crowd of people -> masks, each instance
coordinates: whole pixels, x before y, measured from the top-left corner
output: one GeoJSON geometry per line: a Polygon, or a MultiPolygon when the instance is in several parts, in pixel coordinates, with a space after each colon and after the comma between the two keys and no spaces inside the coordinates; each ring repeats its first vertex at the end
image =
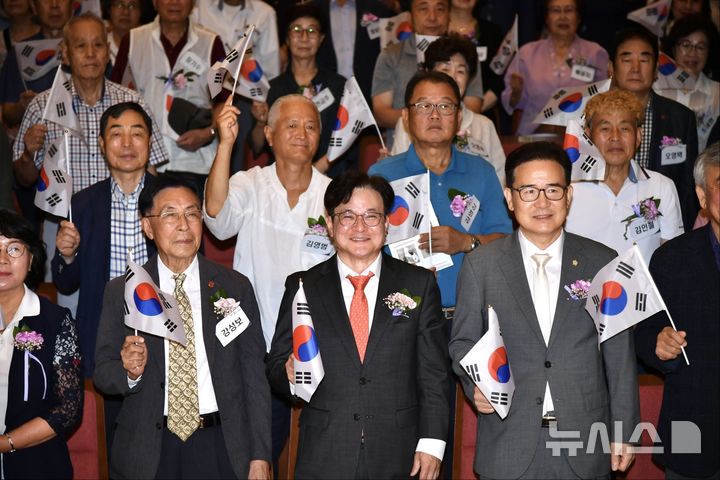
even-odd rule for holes
{"type": "MultiPolygon", "coordinates": [[[[73,469],[66,441],[83,419],[83,380],[91,380],[103,396],[110,478],[273,478],[289,435],[292,405],[302,405],[294,476],[301,478],[434,478],[451,475],[455,383],[479,415],[474,468],[481,478],[605,478],[633,467],[633,428],[640,423],[638,369],[663,376],[665,388],[658,428],[663,449],[654,456],[668,479],[720,478],[720,357],[720,76],[717,1],[673,0],[655,33],[624,18],[646,1],[605,2],[603,7],[578,0],[509,1],[455,0],[100,0],[96,9],[70,0],[0,0],[0,256],[0,478],[71,478],[73,469]],[[602,342],[585,304],[593,300],[570,292],[574,281],[590,280],[618,255],[637,247],[664,302],[660,312],[602,342]],[[577,174],[577,151],[564,150],[565,126],[535,123],[558,89],[584,87],[607,79],[607,86],[584,99],[575,116],[602,166],[594,178],[577,174]],[[506,417],[462,363],[497,320],[505,350],[488,365],[497,375],[511,375],[515,386],[506,417]],[[214,67],[231,53],[251,25],[255,27],[239,75],[265,87],[235,92],[231,71],[217,96],[208,87],[214,67]],[[362,124],[339,158],[328,155],[352,112],[342,99],[352,76],[376,125],[362,124]],[[578,432],[588,442],[599,424],[609,429],[610,447],[561,452],[549,447],[559,430],[578,432]],[[689,454],[672,451],[674,421],[695,423],[703,449],[689,454]],[[203,242],[236,239],[231,270],[203,256],[203,242]],[[504,49],[516,14],[520,43],[499,72],[493,57],[504,49]],[[144,331],[128,319],[166,315],[163,330],[144,331]],[[65,195],[52,201],[40,194],[71,179],[65,195]],[[369,168],[365,159],[380,133],[384,142],[369,168]],[[37,292],[41,283],[53,285],[56,303],[37,292]],[[402,256],[392,245],[402,228],[402,256]],[[321,371],[299,369],[321,361],[321,371]],[[64,200],[66,216],[54,208],[64,200]],[[608,20],[618,31],[598,26],[608,20]]],[[[603,301],[620,293],[603,289],[603,301]]]]}

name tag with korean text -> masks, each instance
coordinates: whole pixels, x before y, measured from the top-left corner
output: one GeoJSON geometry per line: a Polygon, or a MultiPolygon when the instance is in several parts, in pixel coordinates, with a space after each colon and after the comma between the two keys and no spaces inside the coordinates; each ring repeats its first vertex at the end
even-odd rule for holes
{"type": "Polygon", "coordinates": [[[199,56],[192,52],[186,52],[183,56],[177,63],[184,68],[186,72],[193,72],[197,75],[202,75],[207,68],[205,66],[205,62],[202,61],[199,56]]]}
{"type": "Polygon", "coordinates": [[[670,165],[678,164],[684,162],[686,159],[686,145],[681,144],[677,145],[666,146],[661,149],[661,165],[665,166],[670,165]]]}
{"type": "Polygon", "coordinates": [[[218,339],[224,347],[237,337],[249,327],[250,321],[240,306],[238,306],[234,312],[224,318],[216,324],[215,334],[218,339]]]}
{"type": "Polygon", "coordinates": [[[487,47],[485,46],[477,46],[476,49],[478,57],[478,62],[483,62],[487,60],[487,47]]]}
{"type": "Polygon", "coordinates": [[[470,230],[471,226],[480,210],[480,202],[473,194],[466,202],[466,206],[461,218],[461,224],[466,231],[470,230]]]}
{"type": "Polygon", "coordinates": [[[301,251],[321,255],[329,255],[335,252],[329,237],[328,236],[320,235],[307,234],[303,237],[301,251]]]}
{"type": "Polygon", "coordinates": [[[660,232],[660,225],[658,220],[647,220],[643,218],[638,218],[631,223],[628,229],[629,236],[636,241],[660,232]]]}
{"type": "Polygon", "coordinates": [[[379,21],[378,21],[370,23],[371,24],[367,25],[367,29],[368,37],[372,40],[379,38],[381,30],[379,21]]]}
{"type": "Polygon", "coordinates": [[[571,74],[571,78],[582,81],[587,82],[593,82],[595,75],[595,70],[593,67],[585,65],[575,64],[572,68],[571,74]]]}
{"type": "Polygon", "coordinates": [[[334,97],[332,93],[328,87],[326,87],[314,96],[313,96],[312,100],[320,112],[324,111],[327,108],[332,105],[334,101],[334,97]]]}

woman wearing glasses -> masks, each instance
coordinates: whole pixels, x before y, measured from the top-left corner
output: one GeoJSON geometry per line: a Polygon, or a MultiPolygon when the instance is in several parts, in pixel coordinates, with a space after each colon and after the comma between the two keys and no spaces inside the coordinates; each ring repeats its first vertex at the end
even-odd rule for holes
{"type": "Polygon", "coordinates": [[[710,133],[720,115],[720,83],[716,81],[720,74],[718,66],[718,47],[720,43],[720,38],[717,28],[707,16],[699,14],[684,17],[675,23],[668,37],[664,38],[664,51],[673,57],[679,66],[692,76],[695,80],[694,87],[690,89],[656,89],[659,94],[683,104],[695,112],[697,121],[699,151],[705,150],[710,133]]]}
{"type": "MultiPolygon", "coordinates": [[[[267,122],[267,115],[269,108],[278,98],[290,94],[301,94],[313,100],[320,112],[323,127],[319,146],[314,159],[314,166],[322,172],[327,172],[330,166],[326,155],[330,138],[345,84],[345,78],[338,74],[318,66],[317,59],[317,52],[324,39],[324,32],[327,26],[327,20],[321,9],[315,6],[306,4],[293,7],[288,16],[287,44],[289,49],[290,59],[287,69],[270,82],[270,88],[266,103],[254,102],[252,112],[256,122],[251,136],[256,152],[266,145],[263,130],[267,122]]],[[[333,163],[334,168],[328,173],[332,176],[341,172],[336,165],[341,165],[342,157],[333,163]]]]}
{"type": "Polygon", "coordinates": [[[0,210],[0,433],[0,471],[5,479],[24,478],[71,478],[73,472],[65,438],[80,421],[82,409],[82,386],[80,372],[80,358],[75,326],[69,311],[39,297],[31,290],[42,280],[45,261],[45,249],[27,221],[10,210],[0,210]]]}

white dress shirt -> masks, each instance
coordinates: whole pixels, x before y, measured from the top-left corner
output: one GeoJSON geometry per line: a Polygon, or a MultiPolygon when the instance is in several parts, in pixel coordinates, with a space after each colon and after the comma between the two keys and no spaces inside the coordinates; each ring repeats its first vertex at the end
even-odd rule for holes
{"type": "MultiPolygon", "coordinates": [[[[349,316],[352,299],[355,289],[352,283],[346,278],[347,276],[368,275],[371,271],[374,275],[368,282],[364,290],[368,302],[369,324],[368,332],[371,331],[374,315],[375,307],[377,300],[380,272],[382,261],[382,256],[380,253],[377,258],[362,272],[356,272],[348,266],[338,257],[337,260],[344,303],[349,316]]],[[[420,438],[416,448],[416,452],[423,452],[442,460],[447,442],[438,439],[428,438],[420,438]]]]}
{"type": "Polygon", "coordinates": [[[356,4],[354,0],[347,0],[343,6],[339,5],[337,0],[330,0],[329,6],[330,28],[337,61],[337,72],[345,78],[349,78],[354,75],[354,51],[357,23],[357,15],[356,4]]]}
{"type": "Polygon", "coordinates": [[[640,169],[636,162],[632,159],[629,174],[617,196],[604,182],[574,182],[572,203],[566,222],[566,230],[602,243],[620,254],[632,247],[633,243],[637,243],[645,261],[649,264],[653,253],[662,243],[683,233],[683,224],[678,196],[674,182],[660,173],[645,169],[640,169]],[[662,215],[652,222],[637,217],[626,230],[625,219],[634,214],[632,206],[650,197],[660,199],[659,210],[662,215]],[[644,226],[653,226],[643,231],[644,226]],[[636,234],[637,229],[643,233],[636,234]]]}
{"type": "MultiPolygon", "coordinates": [[[[186,276],[183,283],[183,287],[190,303],[192,312],[194,330],[199,408],[200,415],[219,411],[213,385],[205,347],[202,324],[203,320],[202,313],[202,302],[210,300],[201,298],[201,289],[197,256],[184,272],[186,276]]],[[[175,289],[174,273],[166,266],[158,256],[158,273],[160,290],[171,295],[175,289]]],[[[168,385],[169,351],[169,340],[165,339],[164,344],[165,372],[165,385],[168,385]]],[[[164,388],[164,416],[168,415],[168,388],[164,388]]]]}
{"type": "Polygon", "coordinates": [[[40,302],[38,296],[31,290],[24,286],[24,295],[12,319],[6,324],[4,329],[0,335],[0,432],[5,432],[6,425],[5,422],[7,412],[9,379],[9,372],[14,350],[14,342],[13,331],[23,317],[31,317],[39,315],[40,311],[40,302]]]}
{"type": "Polygon", "coordinates": [[[230,51],[243,34],[247,25],[254,24],[256,28],[253,34],[253,57],[258,61],[270,81],[280,74],[279,44],[275,9],[261,0],[245,0],[245,7],[229,5],[222,0],[204,0],[196,2],[190,18],[195,22],[214,32],[221,37],[226,52],[230,51]]]}
{"type": "MultiPolygon", "coordinates": [[[[520,229],[519,232],[519,239],[523,262],[527,279],[531,294],[533,294],[537,265],[531,255],[540,254],[547,254],[551,257],[545,265],[549,291],[550,323],[550,329],[545,329],[541,328],[546,346],[548,345],[556,308],[560,284],[564,238],[564,232],[551,244],[544,250],[540,249],[525,237],[520,229]]],[[[550,391],[549,383],[546,383],[545,393],[543,407],[543,413],[554,411],[554,408],[550,391]]],[[[535,297],[532,302],[536,303],[535,297]]]]}
{"type": "Polygon", "coordinates": [[[323,198],[330,179],[313,168],[312,178],[306,191],[301,194],[295,207],[291,209],[287,202],[287,192],[277,176],[276,163],[263,168],[255,167],[247,171],[239,171],[230,178],[228,196],[221,210],[215,218],[208,216],[205,209],[205,224],[216,237],[222,240],[238,235],[234,256],[233,268],[249,278],[254,288],[260,311],[263,333],[268,352],[273,337],[286,278],[294,272],[306,270],[330,257],[302,251],[302,242],[307,229],[309,216],[315,219],[325,214],[323,198]]]}

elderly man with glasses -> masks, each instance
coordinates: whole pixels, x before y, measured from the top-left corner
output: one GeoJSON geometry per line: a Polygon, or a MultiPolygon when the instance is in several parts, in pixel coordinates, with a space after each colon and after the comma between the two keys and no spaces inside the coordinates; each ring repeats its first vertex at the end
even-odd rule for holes
{"type": "Polygon", "coordinates": [[[438,272],[438,279],[446,318],[451,319],[456,300],[456,281],[464,255],[481,245],[510,233],[513,229],[503,201],[501,185],[492,165],[480,157],[460,152],[452,145],[461,120],[459,88],[453,79],[444,73],[432,71],[417,73],[408,84],[405,94],[405,107],[402,112],[403,123],[412,140],[412,144],[407,152],[388,158],[372,166],[368,173],[381,175],[391,181],[429,171],[430,195],[431,203],[440,225],[432,228],[430,232],[421,234],[420,247],[427,251],[432,236],[432,251],[452,255],[453,265],[438,272]],[[474,217],[463,220],[462,205],[459,211],[457,195],[465,206],[470,202],[479,204],[478,212],[474,217]]]}

